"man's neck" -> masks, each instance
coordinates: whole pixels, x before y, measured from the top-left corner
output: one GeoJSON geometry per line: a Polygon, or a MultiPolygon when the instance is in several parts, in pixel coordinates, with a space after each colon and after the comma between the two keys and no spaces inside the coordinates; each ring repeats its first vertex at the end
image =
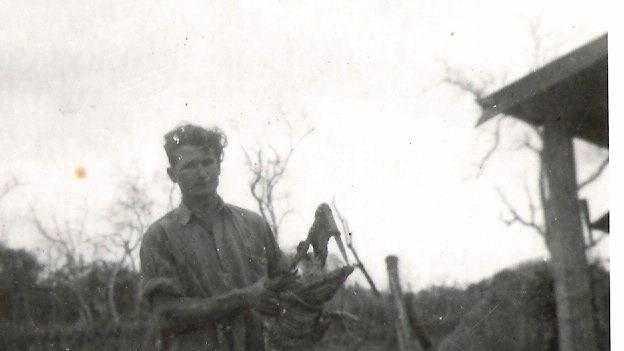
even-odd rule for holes
{"type": "Polygon", "coordinates": [[[193,211],[201,212],[206,213],[211,213],[216,210],[220,203],[220,197],[216,194],[209,194],[211,195],[197,196],[193,196],[183,195],[182,201],[186,207],[193,211]]]}

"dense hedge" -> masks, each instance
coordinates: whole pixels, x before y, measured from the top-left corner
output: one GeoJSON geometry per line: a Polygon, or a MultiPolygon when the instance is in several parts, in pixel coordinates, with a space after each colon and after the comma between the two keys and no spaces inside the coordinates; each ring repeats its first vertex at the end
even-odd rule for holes
{"type": "MultiPolygon", "coordinates": [[[[126,269],[119,272],[115,293],[115,302],[121,317],[120,324],[112,325],[106,287],[111,267],[103,262],[84,268],[83,273],[69,276],[60,271],[41,276],[42,265],[26,251],[9,249],[0,245],[0,350],[140,350],[150,329],[144,322],[149,318],[145,310],[133,305],[139,275],[126,269]],[[81,309],[76,297],[77,292],[87,298],[81,309]]],[[[503,270],[491,277],[466,287],[434,286],[406,296],[405,300],[415,319],[434,349],[445,350],[557,350],[557,325],[553,283],[547,264],[543,262],[529,262],[516,267],[503,270]]],[[[358,285],[350,285],[341,289],[326,308],[335,312],[335,322],[314,350],[384,350],[396,348],[393,326],[388,322],[389,300],[385,293],[379,299],[369,290],[358,285]]],[[[601,350],[608,350],[610,333],[609,316],[610,299],[609,290],[609,272],[595,263],[590,266],[594,296],[595,322],[601,350]]]]}

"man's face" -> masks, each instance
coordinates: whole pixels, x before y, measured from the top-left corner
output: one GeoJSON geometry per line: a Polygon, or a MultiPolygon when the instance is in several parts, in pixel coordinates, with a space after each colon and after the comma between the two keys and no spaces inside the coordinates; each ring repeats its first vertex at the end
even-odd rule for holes
{"type": "Polygon", "coordinates": [[[211,148],[189,145],[183,145],[176,149],[175,153],[177,160],[174,166],[170,167],[168,171],[170,178],[179,185],[182,193],[186,196],[203,196],[210,195],[215,193],[219,183],[220,164],[214,152],[211,148]]]}

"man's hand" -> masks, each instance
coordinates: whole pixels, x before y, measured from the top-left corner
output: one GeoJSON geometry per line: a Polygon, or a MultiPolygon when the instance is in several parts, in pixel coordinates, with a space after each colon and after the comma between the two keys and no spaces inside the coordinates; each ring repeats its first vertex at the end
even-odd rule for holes
{"type": "Polygon", "coordinates": [[[278,296],[276,292],[267,288],[268,282],[267,284],[268,279],[265,277],[245,289],[245,296],[247,305],[261,314],[272,315],[278,315],[280,312],[278,296]]]}
{"type": "Polygon", "coordinates": [[[288,287],[295,281],[296,277],[294,274],[290,274],[273,279],[269,279],[265,276],[257,282],[245,289],[245,296],[248,305],[259,313],[267,315],[277,315],[281,313],[281,309],[278,297],[278,293],[288,287]]]}

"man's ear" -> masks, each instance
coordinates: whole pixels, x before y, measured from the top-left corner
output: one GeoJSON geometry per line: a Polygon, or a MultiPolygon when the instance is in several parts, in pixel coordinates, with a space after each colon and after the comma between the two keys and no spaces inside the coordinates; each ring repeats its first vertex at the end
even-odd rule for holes
{"type": "Polygon", "coordinates": [[[172,182],[177,183],[177,178],[175,173],[172,167],[171,166],[167,168],[167,173],[172,182]]]}

